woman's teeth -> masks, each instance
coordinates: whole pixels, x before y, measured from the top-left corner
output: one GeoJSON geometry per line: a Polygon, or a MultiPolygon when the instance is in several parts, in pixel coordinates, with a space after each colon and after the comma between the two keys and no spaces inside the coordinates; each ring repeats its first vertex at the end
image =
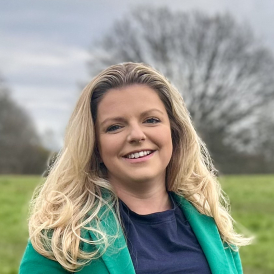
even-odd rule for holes
{"type": "Polygon", "coordinates": [[[141,151],[139,152],[133,153],[126,156],[126,158],[132,159],[136,159],[150,154],[153,152],[151,151],[141,151]]]}

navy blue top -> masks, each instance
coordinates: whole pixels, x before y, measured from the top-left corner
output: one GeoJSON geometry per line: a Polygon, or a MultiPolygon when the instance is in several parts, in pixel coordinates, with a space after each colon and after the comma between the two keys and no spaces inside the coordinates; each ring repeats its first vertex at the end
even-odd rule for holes
{"type": "Polygon", "coordinates": [[[195,235],[190,226],[182,211],[170,196],[173,204],[173,208],[167,211],[144,215],[140,215],[132,211],[120,199],[120,213],[129,251],[132,259],[135,270],[137,274],[155,273],[182,274],[180,273],[202,274],[207,274],[211,273],[207,260],[197,240],[195,235]]]}

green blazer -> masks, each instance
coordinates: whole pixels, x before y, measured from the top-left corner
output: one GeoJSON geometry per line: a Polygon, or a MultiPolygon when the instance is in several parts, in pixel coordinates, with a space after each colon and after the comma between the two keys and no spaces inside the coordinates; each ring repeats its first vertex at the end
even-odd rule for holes
{"type": "MultiPolygon", "coordinates": [[[[243,273],[239,253],[235,252],[224,243],[222,241],[213,218],[207,216],[199,213],[192,204],[182,197],[175,194],[172,194],[175,199],[183,211],[197,238],[209,264],[212,274],[236,274],[243,273]]],[[[135,274],[134,268],[121,227],[119,229],[119,236],[113,244],[113,248],[108,249],[100,258],[93,261],[77,273],[82,274],[135,274]]],[[[69,273],[68,271],[64,270],[58,262],[46,258],[35,251],[30,242],[29,242],[21,262],[19,274],[60,274],[69,273]]],[[[103,216],[100,224],[102,229],[112,234],[115,220],[115,216],[111,213],[103,216]]],[[[97,239],[97,235],[90,232],[87,232],[85,236],[88,239],[97,239]]],[[[84,249],[88,250],[88,246],[84,247],[84,249]]]]}

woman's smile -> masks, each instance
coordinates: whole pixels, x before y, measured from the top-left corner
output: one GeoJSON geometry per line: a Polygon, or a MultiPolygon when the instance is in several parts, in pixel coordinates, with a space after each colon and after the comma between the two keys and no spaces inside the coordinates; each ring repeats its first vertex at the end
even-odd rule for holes
{"type": "Polygon", "coordinates": [[[155,151],[151,150],[142,150],[142,151],[131,153],[125,156],[124,158],[130,163],[141,163],[146,161],[152,157],[154,155],[155,151]]]}

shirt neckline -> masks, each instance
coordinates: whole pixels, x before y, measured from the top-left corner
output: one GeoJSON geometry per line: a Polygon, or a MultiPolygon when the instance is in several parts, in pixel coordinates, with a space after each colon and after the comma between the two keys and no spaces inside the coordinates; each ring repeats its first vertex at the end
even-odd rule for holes
{"type": "Polygon", "coordinates": [[[169,195],[171,201],[172,207],[172,208],[161,212],[157,212],[149,214],[142,215],[137,213],[133,211],[120,199],[119,198],[120,212],[123,216],[125,214],[128,218],[136,222],[144,224],[150,224],[148,225],[169,222],[175,219],[176,218],[175,213],[176,208],[178,207],[174,201],[171,195],[169,195]]]}

